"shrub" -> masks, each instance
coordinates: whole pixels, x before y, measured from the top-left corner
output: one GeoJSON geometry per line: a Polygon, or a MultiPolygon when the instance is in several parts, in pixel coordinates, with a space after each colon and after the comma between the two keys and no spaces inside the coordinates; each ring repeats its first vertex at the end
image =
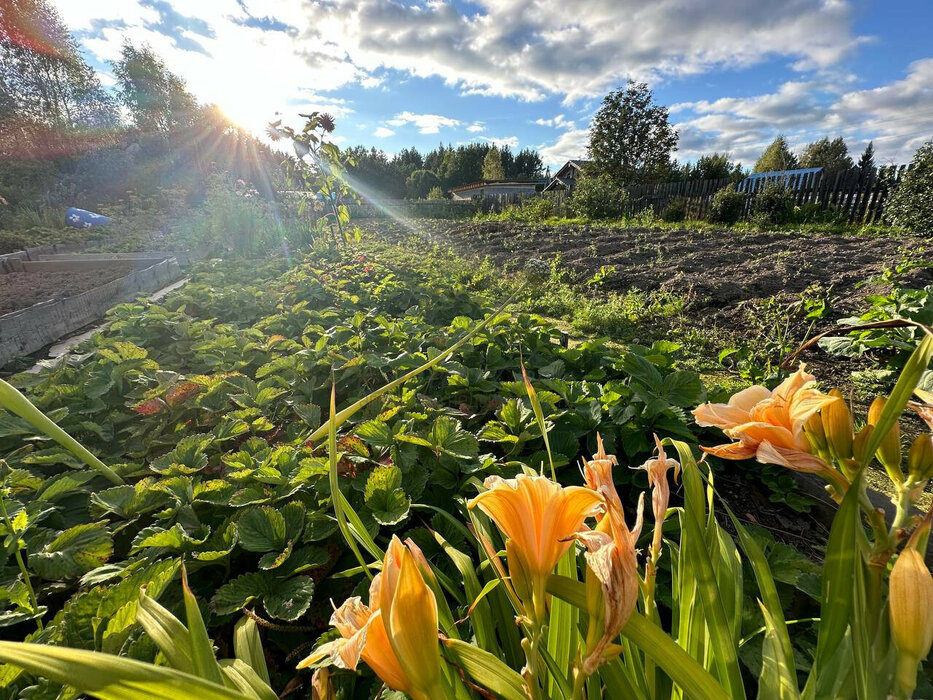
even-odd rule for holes
{"type": "Polygon", "coordinates": [[[735,223],[743,216],[747,195],[743,192],[738,192],[733,182],[715,193],[708,216],[709,222],[730,225],[735,223]]]}
{"type": "Polygon", "coordinates": [[[444,200],[445,198],[444,192],[442,188],[437,186],[431,188],[427,195],[427,200],[435,201],[444,200]]]}
{"type": "Polygon", "coordinates": [[[779,224],[788,222],[793,217],[794,211],[793,193],[781,184],[777,183],[767,183],[754,197],[754,221],[758,224],[779,224]]]}
{"type": "Polygon", "coordinates": [[[600,219],[620,218],[624,213],[627,200],[627,192],[615,184],[607,174],[601,174],[595,177],[585,175],[578,182],[569,203],[570,210],[577,216],[593,220],[600,219]]]}
{"type": "Polygon", "coordinates": [[[669,223],[676,222],[681,222],[685,220],[686,216],[686,200],[683,198],[676,198],[665,206],[660,215],[661,220],[669,223]]]}
{"type": "Polygon", "coordinates": [[[920,234],[933,234],[933,140],[920,147],[914,156],[911,168],[891,196],[885,211],[885,219],[896,227],[920,234]]]}

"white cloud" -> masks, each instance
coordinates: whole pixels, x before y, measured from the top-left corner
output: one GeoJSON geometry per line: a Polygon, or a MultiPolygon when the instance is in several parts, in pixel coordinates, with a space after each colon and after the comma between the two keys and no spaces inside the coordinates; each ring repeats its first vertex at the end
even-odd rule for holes
{"type": "Polygon", "coordinates": [[[391,129],[385,127],[379,126],[373,133],[374,136],[378,138],[385,138],[394,135],[396,132],[391,129]]]}
{"type": "Polygon", "coordinates": [[[566,119],[564,114],[559,114],[550,119],[539,118],[533,122],[537,125],[567,130],[574,129],[576,125],[574,121],[566,119]]]}
{"type": "Polygon", "coordinates": [[[585,159],[589,136],[589,129],[575,129],[564,132],[553,144],[539,146],[538,149],[544,163],[553,168],[559,167],[569,160],[585,159]]]}
{"type": "Polygon", "coordinates": [[[519,140],[517,136],[510,136],[508,137],[481,137],[481,139],[498,147],[502,147],[505,146],[511,148],[517,148],[519,144],[519,140]]]}
{"type": "Polygon", "coordinates": [[[482,133],[485,129],[485,124],[479,121],[475,121],[466,128],[467,131],[473,133],[482,133]]]}
{"type": "Polygon", "coordinates": [[[409,124],[414,124],[419,130],[420,134],[432,134],[439,133],[440,129],[444,127],[455,127],[461,124],[460,120],[444,116],[432,114],[419,114],[408,111],[404,111],[396,115],[394,118],[387,121],[388,125],[399,127],[409,124]]]}
{"type": "Polygon", "coordinates": [[[711,151],[728,151],[735,158],[750,165],[778,133],[784,133],[793,148],[800,150],[808,142],[826,136],[843,135],[854,157],[870,139],[874,141],[877,162],[907,162],[918,147],[933,136],[933,57],[912,63],[905,78],[874,89],[841,91],[834,86],[816,82],[786,82],[776,92],[750,97],[725,97],[714,100],[675,105],[671,111],[678,114],[690,112],[694,115],[675,125],[680,135],[678,157],[688,161],[711,151]]]}

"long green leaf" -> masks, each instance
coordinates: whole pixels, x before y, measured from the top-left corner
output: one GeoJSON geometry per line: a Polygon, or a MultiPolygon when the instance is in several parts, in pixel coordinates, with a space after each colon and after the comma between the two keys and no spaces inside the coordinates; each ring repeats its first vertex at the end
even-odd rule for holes
{"type": "Polygon", "coordinates": [[[778,700],[799,700],[800,695],[797,685],[797,679],[793,672],[792,660],[785,656],[783,640],[780,636],[771,614],[765,605],[759,602],[765,624],[765,632],[762,645],[762,667],[759,679],[759,697],[778,700]]]}
{"type": "MultiPolygon", "coordinates": [[[[471,606],[469,613],[479,646],[488,651],[497,649],[495,637],[495,631],[490,612],[488,602],[484,600],[486,591],[482,586],[474,568],[472,560],[465,554],[456,549],[439,533],[435,531],[434,537],[451,560],[461,575],[467,599],[471,606]]],[[[498,579],[494,579],[489,583],[498,583],[498,579]]]]}
{"type": "Polygon", "coordinates": [[[933,355],[933,337],[927,332],[907,361],[879,417],[866,442],[863,459],[863,466],[871,462],[878,448],[885,437],[898,420],[920,379],[929,366],[933,355]]]}
{"type": "Polygon", "coordinates": [[[266,684],[270,684],[270,679],[257,623],[252,618],[245,616],[236,623],[234,630],[234,650],[236,658],[240,659],[253,669],[266,684]]]}
{"type": "Polygon", "coordinates": [[[171,667],[186,673],[195,674],[194,656],[188,629],[173,614],[149,596],[141,589],[139,596],[136,619],[166,658],[171,667]]]}
{"type": "Polygon", "coordinates": [[[124,484],[124,480],[77,441],[44,414],[28,400],[25,396],[14,387],[0,378],[0,406],[13,413],[26,421],[35,428],[54,440],[90,467],[115,484],[120,485],[124,484]]]}
{"type": "Polygon", "coordinates": [[[826,697],[835,679],[829,677],[836,674],[824,673],[846,635],[852,612],[856,561],[861,555],[858,544],[857,535],[860,526],[859,496],[863,474],[860,470],[849,488],[832,523],[823,566],[822,592],[816,654],[807,684],[807,690],[815,693],[815,697],[826,697]]]}
{"type": "Polygon", "coordinates": [[[193,664],[197,675],[219,685],[223,683],[223,676],[215,658],[213,646],[201,614],[197,600],[188,585],[185,567],[182,564],[181,573],[184,605],[188,631],[190,638],[193,664]]]}
{"type": "Polygon", "coordinates": [[[527,700],[522,677],[492,654],[460,640],[446,639],[442,641],[442,647],[448,660],[460,667],[472,678],[475,683],[489,690],[503,700],[527,700]]]}
{"type": "MultiPolygon", "coordinates": [[[[731,697],[714,677],[667,635],[661,628],[639,613],[634,611],[622,631],[622,636],[630,640],[660,667],[682,688],[693,698],[708,700],[726,700],[731,697]]],[[[585,583],[562,577],[553,575],[549,578],[547,588],[549,593],[571,603],[581,610],[586,610],[586,600],[585,583]]]]}
{"type": "Polygon", "coordinates": [[[28,643],[0,642],[0,661],[22,668],[31,674],[76,688],[80,691],[103,700],[249,700],[248,696],[204,679],[169,668],[98,652],[28,643]]]}
{"type": "Polygon", "coordinates": [[[245,695],[260,700],[278,700],[278,696],[250,665],[240,659],[226,659],[219,662],[221,670],[227,682],[245,695]]]}
{"type": "Polygon", "coordinates": [[[729,623],[722,600],[723,595],[733,594],[733,591],[720,592],[715,571],[707,549],[701,517],[706,518],[705,506],[697,504],[697,499],[689,499],[690,492],[702,494],[702,477],[688,445],[679,441],[670,441],[679,454],[685,488],[688,494],[684,507],[684,521],[686,531],[683,535],[681,547],[687,554],[695,575],[697,590],[711,638],[714,662],[727,692],[734,698],[745,698],[745,693],[737,651],[737,640],[729,623]]]}

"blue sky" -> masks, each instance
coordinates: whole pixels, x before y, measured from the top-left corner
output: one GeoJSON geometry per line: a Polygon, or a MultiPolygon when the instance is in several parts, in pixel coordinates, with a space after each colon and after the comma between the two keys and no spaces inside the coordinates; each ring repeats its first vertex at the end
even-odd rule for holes
{"type": "Polygon", "coordinates": [[[843,135],[855,156],[874,139],[878,162],[906,162],[919,145],[933,136],[933,1],[787,0],[766,3],[751,0],[386,0],[52,0],[105,82],[112,82],[108,61],[118,54],[123,39],[149,43],[202,101],[217,103],[232,119],[257,132],[279,112],[286,122],[299,123],[298,112],[321,108],[337,116],[340,143],[372,145],[392,153],[411,145],[427,150],[438,144],[479,140],[538,149],[552,167],[585,153],[589,121],[605,93],[632,78],[648,82],[659,102],[669,106],[680,135],[679,160],[692,160],[705,152],[725,151],[749,165],[778,132],[798,148],[817,137],[843,135]]]}

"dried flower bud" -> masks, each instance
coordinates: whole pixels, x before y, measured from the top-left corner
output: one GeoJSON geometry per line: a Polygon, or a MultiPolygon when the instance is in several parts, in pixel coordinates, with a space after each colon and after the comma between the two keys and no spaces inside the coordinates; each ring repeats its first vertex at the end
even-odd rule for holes
{"type": "Polygon", "coordinates": [[[889,608],[892,637],[898,652],[897,681],[905,697],[911,697],[916,684],[916,677],[919,664],[929,653],[933,642],[933,578],[920,553],[909,544],[902,552],[893,566],[889,584],[889,608]]]}
{"type": "Polygon", "coordinates": [[[933,477],[933,433],[925,433],[918,436],[913,442],[908,453],[907,462],[909,473],[913,481],[918,482],[927,480],[933,477]]]}
{"type": "Polygon", "coordinates": [[[840,460],[851,459],[853,455],[853,427],[851,414],[841,393],[837,390],[833,390],[829,394],[835,398],[821,408],[822,425],[826,437],[826,441],[833,456],[840,460]]]}
{"type": "MultiPolygon", "coordinates": [[[[904,477],[901,468],[901,456],[900,433],[899,425],[896,421],[891,429],[886,433],[876,453],[878,460],[886,470],[890,478],[896,483],[903,483],[904,477]]],[[[877,423],[886,404],[886,399],[878,397],[872,402],[868,414],[868,423],[874,427],[877,423]]]]}

